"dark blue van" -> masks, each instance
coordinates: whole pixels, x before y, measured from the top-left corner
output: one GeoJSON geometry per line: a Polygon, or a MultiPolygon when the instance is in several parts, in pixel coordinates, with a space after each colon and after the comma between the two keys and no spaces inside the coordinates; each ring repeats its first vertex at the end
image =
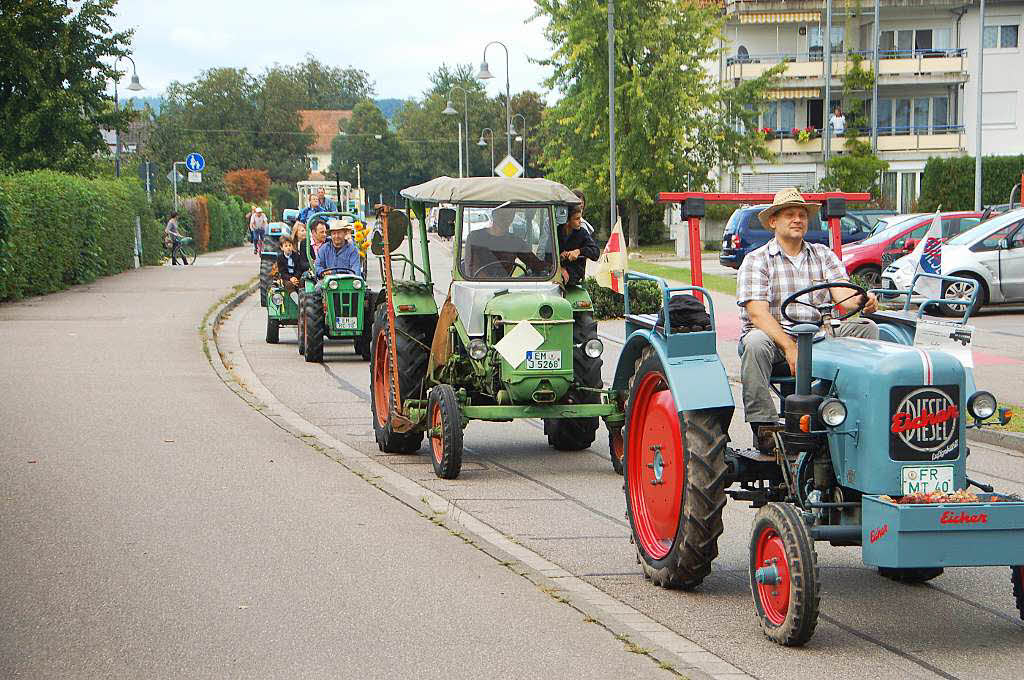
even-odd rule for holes
{"type": "MultiPolygon", "coordinates": [[[[766,244],[772,238],[772,234],[759,223],[758,213],[769,206],[767,204],[739,208],[732,215],[726,225],[723,237],[722,248],[719,258],[720,264],[733,268],[738,269],[747,253],[766,244]]],[[[843,244],[853,243],[867,237],[871,229],[868,223],[860,218],[849,214],[841,219],[841,230],[843,244]]],[[[811,218],[808,230],[805,236],[805,241],[827,245],[829,241],[827,232],[821,222],[818,214],[814,213],[811,218]]]]}

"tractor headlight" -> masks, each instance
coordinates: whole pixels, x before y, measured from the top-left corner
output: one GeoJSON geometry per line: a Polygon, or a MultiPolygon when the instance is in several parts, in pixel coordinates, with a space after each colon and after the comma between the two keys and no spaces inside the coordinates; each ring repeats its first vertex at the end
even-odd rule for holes
{"type": "Polygon", "coordinates": [[[353,279],[351,284],[353,289],[357,290],[361,289],[363,284],[361,280],[359,279],[353,279]]]}
{"type": "Polygon", "coordinates": [[[595,359],[601,356],[603,352],[603,342],[597,338],[588,339],[584,344],[584,350],[586,355],[590,358],[595,359]]]}
{"type": "Polygon", "coordinates": [[[329,290],[337,290],[339,285],[337,280],[332,280],[327,283],[329,290]]]}
{"type": "Polygon", "coordinates": [[[280,293],[274,293],[271,297],[273,304],[277,306],[281,306],[284,301],[284,296],[280,293]]]}
{"type": "Polygon", "coordinates": [[[975,391],[968,400],[967,407],[968,411],[975,419],[982,420],[989,418],[996,412],[997,406],[996,398],[990,393],[986,391],[975,391]]]}
{"type": "Polygon", "coordinates": [[[468,351],[471,358],[475,360],[482,360],[487,354],[487,345],[482,339],[473,339],[468,346],[468,351]]]}
{"type": "Polygon", "coordinates": [[[844,403],[838,399],[830,398],[823,401],[819,407],[818,412],[820,418],[828,427],[837,427],[843,424],[847,417],[847,409],[844,403]]]}

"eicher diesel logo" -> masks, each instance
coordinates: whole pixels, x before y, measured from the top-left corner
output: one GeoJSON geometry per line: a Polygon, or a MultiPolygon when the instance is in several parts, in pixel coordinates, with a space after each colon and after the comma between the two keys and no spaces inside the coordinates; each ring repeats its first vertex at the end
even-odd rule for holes
{"type": "Polygon", "coordinates": [[[872,545],[887,534],[890,526],[886,524],[881,527],[875,529],[871,531],[869,537],[872,545]]]}
{"type": "Polygon", "coordinates": [[[890,455],[895,460],[941,460],[958,457],[959,449],[960,413],[959,408],[959,388],[955,385],[948,386],[894,387],[891,394],[890,455]]]}
{"type": "Polygon", "coordinates": [[[940,517],[939,524],[983,524],[987,523],[987,514],[983,513],[974,514],[970,514],[966,512],[960,512],[944,511],[940,517]]]}

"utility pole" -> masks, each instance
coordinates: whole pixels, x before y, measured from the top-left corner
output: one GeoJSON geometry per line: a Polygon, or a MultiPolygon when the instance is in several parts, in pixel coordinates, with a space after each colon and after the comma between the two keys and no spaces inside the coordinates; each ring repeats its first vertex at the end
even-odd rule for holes
{"type": "Polygon", "coordinates": [[[832,131],[830,124],[831,106],[832,49],[831,42],[832,12],[832,0],[826,0],[826,16],[824,34],[822,38],[823,46],[824,67],[823,71],[824,83],[823,122],[824,132],[823,159],[826,166],[830,156],[832,131]]]}
{"type": "Polygon", "coordinates": [[[608,0],[608,71],[609,105],[609,145],[610,175],[609,179],[610,195],[610,226],[613,227],[617,219],[616,164],[615,125],[615,98],[614,94],[615,82],[614,15],[614,0],[608,0]]]}
{"type": "Polygon", "coordinates": [[[872,72],[873,76],[872,99],[872,152],[877,154],[878,148],[878,85],[880,37],[880,0],[874,0],[873,37],[873,61],[872,72]]]}
{"type": "Polygon", "coordinates": [[[985,9],[985,0],[980,0],[980,8],[978,42],[978,71],[976,105],[976,140],[975,148],[976,152],[975,175],[975,189],[974,206],[976,211],[980,211],[982,207],[982,118],[983,96],[983,69],[984,47],[985,9]]]}
{"type": "Polygon", "coordinates": [[[172,181],[174,197],[174,211],[178,212],[178,203],[177,180],[178,175],[177,168],[180,165],[185,166],[185,161],[177,161],[172,164],[172,181]]]}

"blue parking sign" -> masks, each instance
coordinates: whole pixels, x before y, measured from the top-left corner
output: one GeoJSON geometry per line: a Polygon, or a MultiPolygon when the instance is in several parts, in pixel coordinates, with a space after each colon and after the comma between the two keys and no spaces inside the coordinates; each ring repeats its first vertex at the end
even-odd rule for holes
{"type": "Polygon", "coordinates": [[[186,156],[185,163],[187,170],[194,172],[201,172],[205,166],[205,161],[202,155],[197,152],[192,152],[186,156]]]}

